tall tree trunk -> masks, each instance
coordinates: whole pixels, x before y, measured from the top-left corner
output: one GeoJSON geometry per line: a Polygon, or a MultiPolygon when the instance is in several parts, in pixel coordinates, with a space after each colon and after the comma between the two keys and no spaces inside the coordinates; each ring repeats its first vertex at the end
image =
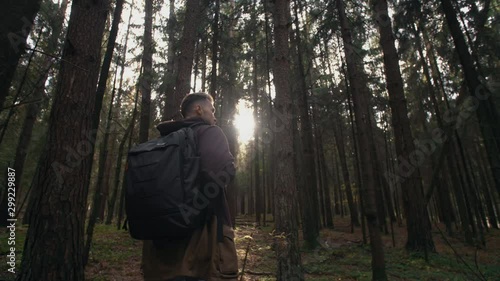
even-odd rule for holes
{"type": "MultiPolygon", "coordinates": [[[[114,214],[116,202],[118,195],[119,185],[121,177],[121,168],[123,156],[123,152],[125,147],[125,142],[128,138],[128,134],[131,134],[132,127],[131,124],[124,134],[123,138],[120,142],[118,150],[118,154],[117,165],[115,169],[114,185],[111,198],[108,202],[108,212],[107,217],[105,222],[107,225],[111,224],[114,214]]],[[[120,79],[118,89],[117,103],[116,108],[118,109],[114,111],[114,119],[119,121],[121,105],[121,100],[123,92],[123,84],[125,67],[128,47],[128,37],[129,37],[131,21],[133,12],[134,0],[131,1],[130,8],[130,12],[127,25],[127,29],[124,40],[123,49],[121,56],[120,63],[120,79]]],[[[132,120],[135,120],[136,104],[134,104],[134,108],[132,120]]]]}
{"type": "Polygon", "coordinates": [[[109,5],[107,0],[83,0],[78,2],[73,2],[56,90],[56,94],[49,119],[48,140],[41,159],[39,172],[34,187],[34,195],[33,212],[30,216],[29,227],[24,248],[20,272],[16,280],[61,281],[71,280],[84,281],[84,265],[83,258],[85,210],[92,160],[92,145],[95,141],[95,134],[92,130],[93,112],[95,101],[95,94],[100,64],[100,52],[103,33],[109,5]]]}
{"type": "Polygon", "coordinates": [[[153,66],[152,62],[153,50],[152,34],[153,14],[153,0],[145,0],[145,15],[143,43],[144,50],[142,58],[142,67],[143,71],[140,77],[141,106],[140,117],[139,142],[146,142],[149,137],[149,128],[151,120],[151,91],[153,75],[153,66]]]}
{"type": "MultiPolygon", "coordinates": [[[[260,168],[260,157],[261,159],[260,146],[259,127],[257,123],[254,129],[253,154],[252,160],[253,170],[252,178],[254,178],[255,198],[255,207],[256,221],[257,225],[261,226],[261,216],[263,211],[262,204],[262,190],[260,168]]],[[[252,41],[253,48],[252,61],[253,65],[252,84],[253,108],[253,114],[254,122],[258,122],[259,116],[259,96],[258,73],[259,70],[257,52],[258,52],[257,43],[257,36],[252,41]]],[[[250,21],[251,26],[257,31],[257,1],[253,0],[253,8],[250,21]]]]}
{"type": "Polygon", "coordinates": [[[219,24],[220,4],[220,0],[215,0],[215,4],[214,19],[212,25],[213,34],[212,39],[212,58],[211,56],[212,65],[210,83],[210,89],[209,94],[213,97],[214,101],[216,99],[217,83],[217,69],[219,49],[219,24]]]}
{"type": "MultiPolygon", "coordinates": [[[[420,35],[420,31],[423,30],[422,25],[422,20],[419,23],[419,28],[413,30],[416,39],[417,49],[422,63],[422,67],[425,78],[426,84],[432,104],[439,128],[445,129],[440,110],[440,106],[438,102],[435,86],[432,83],[433,77],[431,76],[429,67],[426,61],[426,56],[424,56],[422,45],[422,41],[420,35]]],[[[452,213],[451,211],[452,209],[449,191],[449,187],[445,184],[440,184],[438,190],[438,194],[439,206],[441,209],[442,218],[446,226],[447,231],[451,236],[452,232],[451,223],[452,213]]],[[[449,163],[451,159],[448,154],[446,157],[449,163]]],[[[440,182],[445,183],[445,180],[440,182]]],[[[430,183],[432,185],[432,178],[430,183]]],[[[433,163],[434,165],[437,163],[433,163]]]]}
{"type": "Polygon", "coordinates": [[[295,21],[295,37],[297,50],[298,72],[298,106],[300,118],[300,132],[303,155],[302,176],[303,180],[299,189],[299,193],[303,203],[302,210],[302,228],[306,247],[313,248],[318,245],[319,229],[319,223],[318,219],[320,218],[318,206],[317,184],[316,175],[316,167],[314,157],[314,148],[312,126],[309,114],[308,93],[307,89],[305,72],[303,64],[302,43],[299,29],[298,8],[297,1],[294,1],[295,21]]]}
{"type": "Polygon", "coordinates": [[[391,20],[388,13],[387,0],[372,0],[371,2],[375,15],[375,19],[378,24],[380,36],[380,44],[383,50],[384,56],[384,66],[390,105],[392,114],[392,124],[394,131],[397,155],[399,159],[408,159],[414,167],[414,171],[404,175],[398,175],[402,183],[406,190],[403,194],[405,205],[407,221],[407,239],[406,248],[415,251],[435,251],[435,247],[432,238],[431,227],[425,202],[420,175],[418,167],[421,163],[422,156],[417,156],[418,152],[415,148],[411,131],[403,85],[399,63],[398,55],[395,46],[391,20]]]}
{"type": "Polygon", "coordinates": [[[462,66],[470,97],[467,101],[469,106],[468,110],[475,110],[479,121],[484,143],[488,154],[488,158],[497,191],[500,195],[500,124],[498,121],[500,117],[492,99],[491,93],[482,82],[474,65],[473,59],[469,51],[458,21],[456,15],[452,2],[449,0],[441,0],[442,9],[444,13],[462,66]]]}
{"type": "Polygon", "coordinates": [[[168,112],[169,119],[173,119],[177,120],[182,118],[179,110],[181,102],[185,95],[190,92],[190,79],[194,57],[196,30],[199,17],[199,10],[200,0],[186,0],[186,9],[183,33],[181,41],[181,51],[178,60],[178,69],[175,87],[174,95],[169,107],[168,112]]]}
{"type": "MultiPolygon", "coordinates": [[[[221,65],[220,69],[221,75],[229,83],[224,83],[221,88],[221,96],[223,101],[222,112],[222,120],[219,121],[220,125],[227,137],[230,151],[236,160],[238,157],[238,151],[237,130],[232,122],[238,101],[235,89],[237,69],[236,62],[234,58],[234,37],[233,28],[235,19],[231,17],[226,21],[228,22],[223,23],[228,31],[227,37],[221,47],[221,65]]],[[[229,184],[227,191],[227,198],[232,221],[234,226],[237,213],[237,207],[238,187],[235,180],[229,184]]],[[[235,11],[235,5],[234,0],[229,0],[230,11],[235,11]]]]}
{"type": "MultiPolygon", "coordinates": [[[[277,270],[277,280],[282,281],[295,280],[300,281],[304,280],[301,258],[299,250],[298,231],[297,221],[295,217],[297,208],[297,196],[294,172],[293,133],[292,123],[290,119],[290,115],[292,111],[292,105],[289,80],[289,42],[288,38],[289,32],[290,4],[290,0],[276,0],[274,8],[274,35],[275,48],[274,69],[273,73],[276,92],[275,110],[281,114],[282,118],[279,122],[281,126],[280,130],[276,130],[276,140],[280,145],[277,147],[275,203],[275,211],[276,231],[282,235],[275,237],[275,247],[278,261],[277,270]]],[[[277,124],[278,126],[278,120],[274,120],[277,124]]]]}
{"type": "MultiPolygon", "coordinates": [[[[109,71],[114,51],[120,21],[123,8],[124,0],[117,0],[110,32],[107,44],[107,47],[100,73],[99,81],[96,93],[96,102],[94,107],[93,130],[97,131],[100,123],[100,115],[105,92],[109,75],[109,71]]],[[[113,101],[115,93],[115,87],[112,92],[112,93],[105,134],[102,147],[99,151],[98,173],[96,187],[93,202],[93,208],[87,226],[86,235],[87,233],[83,260],[85,266],[87,263],[92,241],[94,228],[99,211],[97,207],[101,205],[102,195],[102,189],[105,169],[104,165],[107,159],[107,144],[109,137],[110,122],[112,111],[113,101]]],[[[114,88],[116,85],[116,75],[114,81],[114,88]]]]}
{"type": "MultiPolygon", "coordinates": [[[[123,177],[121,189],[120,193],[120,197],[118,209],[118,215],[117,228],[120,229],[121,225],[121,223],[124,213],[125,198],[127,181],[126,183],[127,176],[126,178],[126,173],[123,173],[123,177]]],[[[137,84],[136,86],[136,90],[134,102],[134,107],[129,127],[130,127],[130,135],[128,139],[128,149],[132,148],[132,144],[133,138],[135,125],[137,112],[139,93],[139,88],[137,84]]],[[[128,161],[128,158],[125,160],[128,161]]]]}
{"type": "MultiPolygon", "coordinates": [[[[357,134],[355,121],[354,120],[354,113],[352,99],[352,89],[349,84],[348,74],[344,63],[342,66],[342,72],[344,76],[345,89],[346,91],[350,125],[352,138],[352,144],[354,152],[354,164],[356,179],[356,186],[358,190],[360,211],[361,218],[361,222],[363,241],[364,244],[367,244],[366,230],[366,226],[365,213],[363,201],[363,196],[361,196],[361,189],[363,184],[362,182],[361,167],[360,163],[361,159],[359,155],[359,140],[358,142],[359,135],[357,134]]],[[[341,55],[341,61],[344,62],[344,60],[341,55]]],[[[339,45],[340,47],[340,39],[338,39],[339,45]]]]}
{"type": "Polygon", "coordinates": [[[109,163],[108,154],[110,149],[109,146],[109,141],[111,126],[111,121],[113,105],[116,89],[116,79],[117,75],[115,74],[114,84],[110,102],[109,110],[107,115],[106,126],[98,157],[98,168],[96,186],[92,202],[92,206],[86,232],[86,240],[84,256],[84,263],[87,264],[93,236],[94,228],[98,218],[100,218],[102,205],[105,201],[106,197],[109,179],[109,163]]]}
{"type": "Polygon", "coordinates": [[[8,95],[12,80],[21,55],[26,51],[26,40],[30,33],[34,19],[40,8],[40,0],[20,0],[16,1],[8,1],[0,14],[0,88],[0,110],[2,109],[5,99],[8,95]]]}
{"type": "Polygon", "coordinates": [[[167,23],[168,44],[167,53],[167,65],[166,70],[164,74],[163,84],[161,88],[163,91],[163,95],[165,99],[165,104],[163,114],[162,116],[163,120],[168,120],[170,107],[173,102],[175,81],[175,63],[176,55],[175,57],[176,47],[175,32],[177,25],[177,21],[175,13],[175,0],[169,0],[169,17],[167,23]]]}
{"type": "Polygon", "coordinates": [[[356,126],[357,128],[361,162],[361,168],[363,172],[363,192],[362,192],[365,215],[367,220],[370,237],[370,243],[372,251],[372,280],[387,280],[385,269],[385,261],[382,241],[381,239],[377,217],[377,209],[375,200],[376,194],[376,190],[380,190],[380,184],[375,175],[376,157],[375,153],[370,144],[374,144],[369,106],[369,90],[366,83],[361,81],[366,81],[362,63],[356,55],[351,32],[345,12],[344,4],[342,0],[337,0],[337,5],[341,28],[342,37],[344,42],[344,49],[346,56],[347,65],[349,80],[352,91],[356,126]]]}
{"type": "MultiPolygon", "coordinates": [[[[334,227],[332,206],[331,202],[330,187],[327,174],[327,166],[325,156],[325,152],[323,140],[323,134],[317,120],[316,120],[315,131],[316,138],[317,142],[317,152],[319,172],[318,175],[322,182],[322,189],[324,196],[323,203],[324,201],[324,207],[325,227],[332,228],[334,227]]],[[[313,115],[315,119],[317,118],[316,109],[313,109],[313,115]]]]}
{"type": "MultiPolygon", "coordinates": [[[[353,198],[350,181],[350,177],[348,169],[346,155],[344,145],[345,143],[343,135],[343,131],[341,121],[342,123],[342,119],[338,118],[337,120],[339,120],[336,125],[333,125],[334,129],[335,138],[337,148],[339,155],[340,165],[341,165],[344,182],[346,188],[346,192],[349,208],[352,226],[359,226],[358,212],[355,204],[353,198]],[[338,127],[338,130],[335,130],[336,127],[338,127]]],[[[337,116],[340,117],[340,115],[337,116]]]]}
{"type": "MultiPolygon", "coordinates": [[[[262,204],[262,188],[260,180],[260,149],[259,142],[260,144],[258,125],[254,130],[253,153],[252,161],[253,169],[252,177],[253,177],[255,193],[255,201],[254,199],[255,207],[256,221],[257,225],[261,226],[262,204]]],[[[259,105],[258,98],[258,92],[257,65],[257,58],[255,54],[254,59],[253,68],[253,83],[252,87],[253,97],[253,115],[255,122],[258,120],[258,109],[259,105]]]]}
{"type": "MultiPolygon", "coordinates": [[[[268,0],[263,0],[264,13],[265,25],[264,29],[265,37],[266,59],[266,71],[267,93],[268,107],[269,113],[267,122],[268,126],[271,126],[274,115],[273,112],[273,107],[271,95],[271,81],[270,74],[271,68],[270,63],[271,59],[270,50],[270,31],[268,11],[268,0]]],[[[273,177],[275,172],[275,162],[276,158],[275,151],[275,137],[272,131],[268,131],[271,138],[269,147],[270,163],[270,168],[268,172],[268,181],[269,185],[268,192],[269,192],[268,197],[269,202],[268,203],[269,209],[271,214],[273,214],[273,222],[274,220],[275,211],[274,206],[274,198],[275,182],[273,177]]]]}

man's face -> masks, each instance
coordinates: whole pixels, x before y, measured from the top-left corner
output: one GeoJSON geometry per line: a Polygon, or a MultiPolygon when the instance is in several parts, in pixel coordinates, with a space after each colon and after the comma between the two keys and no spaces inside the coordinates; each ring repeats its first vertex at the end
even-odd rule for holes
{"type": "Polygon", "coordinates": [[[196,113],[197,116],[202,118],[203,120],[211,125],[215,125],[216,121],[216,119],[214,115],[215,111],[215,109],[213,105],[210,101],[206,100],[201,102],[200,102],[196,105],[195,109],[196,113]]]}

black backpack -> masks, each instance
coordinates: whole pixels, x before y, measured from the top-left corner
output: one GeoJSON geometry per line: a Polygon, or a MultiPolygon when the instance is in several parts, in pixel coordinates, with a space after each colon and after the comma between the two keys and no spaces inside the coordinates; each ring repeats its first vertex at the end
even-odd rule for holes
{"type": "Polygon", "coordinates": [[[195,229],[200,226],[204,218],[204,210],[197,209],[193,204],[196,195],[199,191],[199,182],[200,160],[197,150],[197,144],[193,127],[200,124],[195,124],[169,134],[138,145],[131,149],[128,154],[128,164],[126,172],[127,187],[125,201],[125,206],[130,233],[132,238],[142,240],[177,239],[186,237],[195,229]]]}

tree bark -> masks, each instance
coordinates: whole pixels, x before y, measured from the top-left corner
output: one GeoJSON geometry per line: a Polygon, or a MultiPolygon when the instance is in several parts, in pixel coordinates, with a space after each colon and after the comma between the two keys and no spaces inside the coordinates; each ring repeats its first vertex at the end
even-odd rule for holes
{"type": "Polygon", "coordinates": [[[414,167],[414,171],[407,175],[399,175],[398,179],[403,181],[400,183],[406,188],[406,192],[403,192],[404,204],[406,210],[407,224],[407,237],[406,248],[415,251],[435,251],[435,247],[432,238],[431,227],[425,202],[424,197],[419,169],[421,163],[420,159],[414,160],[418,157],[413,140],[408,113],[399,63],[398,55],[395,46],[391,20],[388,13],[387,0],[372,0],[371,2],[375,15],[375,19],[378,25],[380,36],[380,42],[384,55],[384,66],[390,105],[392,114],[392,124],[394,131],[397,155],[399,159],[406,159],[410,161],[414,167]]]}
{"type": "Polygon", "coordinates": [[[172,119],[177,120],[181,119],[180,110],[179,110],[181,102],[185,95],[190,92],[190,79],[194,57],[196,30],[199,17],[199,5],[200,0],[186,0],[186,10],[183,33],[181,41],[181,51],[179,56],[178,69],[175,87],[174,96],[171,102],[171,106],[169,109],[168,119],[172,119]]]}
{"type": "MultiPolygon", "coordinates": [[[[104,137],[101,149],[99,151],[98,172],[92,210],[87,226],[86,237],[86,241],[84,255],[84,264],[86,265],[88,261],[88,256],[90,251],[94,228],[101,205],[103,194],[103,186],[108,184],[104,183],[105,177],[105,165],[108,155],[108,143],[113,104],[116,88],[116,73],[115,75],[111,99],[104,137]]],[[[124,0],[117,0],[114,12],[112,24],[107,44],[106,52],[103,61],[96,93],[96,101],[94,111],[93,130],[97,131],[99,126],[103,99],[106,90],[108,77],[115,46],[121,15],[123,10],[124,0]]]]}
{"type": "Polygon", "coordinates": [[[210,89],[209,93],[215,101],[216,97],[217,85],[217,69],[219,49],[219,24],[220,4],[220,0],[215,0],[215,4],[214,19],[212,25],[213,34],[212,39],[212,59],[211,57],[212,65],[210,83],[210,89]]]}
{"type": "MultiPolygon", "coordinates": [[[[109,225],[112,221],[114,214],[116,202],[118,195],[121,172],[121,168],[124,148],[128,135],[132,129],[131,124],[124,134],[123,138],[120,142],[118,150],[118,154],[117,165],[115,169],[114,185],[112,193],[111,198],[108,202],[108,212],[105,224],[109,225]]],[[[133,12],[134,0],[130,3],[130,12],[127,25],[127,29],[124,40],[123,49],[121,56],[120,65],[120,79],[118,89],[117,103],[116,106],[117,110],[114,111],[114,119],[118,120],[120,116],[121,102],[123,91],[123,87],[124,73],[126,61],[128,46],[128,37],[129,37],[131,21],[133,12]]],[[[135,120],[135,113],[136,109],[134,104],[134,111],[132,120],[135,120]]]]}
{"type": "MultiPolygon", "coordinates": [[[[231,120],[233,120],[236,109],[238,99],[236,93],[234,85],[236,84],[236,70],[237,66],[234,57],[234,35],[233,31],[235,18],[230,17],[227,22],[222,22],[222,23],[228,31],[228,34],[226,40],[221,46],[221,64],[220,69],[221,75],[226,82],[221,87],[221,95],[223,102],[221,118],[223,120],[219,120],[220,125],[227,137],[230,151],[236,160],[238,156],[238,145],[236,129],[231,120]]],[[[233,221],[234,226],[237,213],[237,208],[238,186],[234,180],[227,188],[227,196],[230,214],[233,221]]],[[[235,5],[234,0],[229,0],[230,11],[235,11],[235,5]]]]}
{"type": "Polygon", "coordinates": [[[316,166],[314,158],[314,147],[312,126],[309,114],[308,92],[307,89],[305,71],[304,71],[301,36],[299,30],[298,8],[297,1],[294,1],[295,21],[295,36],[297,51],[298,71],[299,79],[297,87],[298,95],[298,105],[300,120],[300,135],[301,139],[303,163],[301,171],[303,180],[299,189],[299,193],[303,203],[302,210],[302,219],[304,240],[306,247],[313,248],[318,245],[319,229],[319,221],[318,197],[316,173],[316,166]]]}
{"type": "Polygon", "coordinates": [[[276,0],[274,8],[274,32],[275,52],[273,73],[276,92],[275,110],[282,116],[281,120],[275,120],[275,126],[281,125],[276,129],[276,141],[281,144],[277,147],[277,157],[275,178],[276,182],[275,197],[275,210],[276,232],[281,235],[275,237],[275,247],[278,261],[277,270],[277,280],[282,281],[295,280],[300,281],[304,279],[298,240],[298,227],[296,217],[297,196],[294,172],[293,134],[291,118],[292,106],[289,79],[289,36],[290,0],[276,0]]]}
{"type": "MultiPolygon", "coordinates": [[[[349,208],[351,220],[351,224],[354,226],[359,226],[358,211],[353,198],[350,181],[350,177],[348,169],[346,155],[344,145],[345,141],[344,141],[342,125],[341,122],[342,121],[339,117],[338,119],[336,119],[340,121],[333,125],[334,129],[335,138],[336,143],[343,176],[349,208]],[[338,130],[335,130],[336,127],[338,127],[338,130]]],[[[337,116],[340,117],[340,115],[337,116]]]]}
{"type": "Polygon", "coordinates": [[[151,91],[153,75],[152,61],[153,51],[152,33],[153,15],[153,0],[145,0],[145,15],[143,43],[144,50],[142,58],[142,67],[143,71],[140,77],[140,82],[141,104],[140,119],[139,138],[139,142],[146,142],[149,137],[149,128],[151,120],[151,91]]]}
{"type": "Polygon", "coordinates": [[[375,200],[376,194],[376,190],[380,190],[380,184],[375,175],[376,157],[375,153],[370,144],[374,144],[369,106],[369,90],[365,82],[366,78],[363,72],[363,67],[362,63],[355,52],[351,32],[345,12],[344,4],[342,0],[337,0],[337,7],[340,21],[342,37],[344,42],[344,49],[346,56],[347,65],[349,80],[352,91],[355,117],[355,121],[357,129],[361,163],[363,192],[360,192],[363,199],[365,214],[368,224],[372,254],[372,280],[387,280],[385,268],[385,261],[382,241],[381,239],[377,217],[377,209],[375,200]]]}
{"type": "Polygon", "coordinates": [[[474,65],[473,59],[469,51],[458,21],[456,17],[455,10],[450,0],[441,0],[441,5],[447,21],[464,73],[470,97],[467,101],[469,102],[469,109],[475,110],[479,121],[484,143],[488,154],[488,158],[497,191],[500,195],[500,124],[498,121],[500,118],[499,114],[493,102],[491,93],[482,82],[474,65]]]}
{"type": "Polygon", "coordinates": [[[169,7],[169,17],[167,23],[168,44],[167,53],[167,66],[164,75],[162,87],[159,89],[164,93],[162,93],[165,100],[165,104],[162,115],[163,120],[168,120],[169,110],[173,101],[174,94],[175,80],[175,58],[176,47],[175,32],[177,25],[177,21],[175,13],[175,0],[170,0],[169,7]]]}
{"type": "Polygon", "coordinates": [[[95,134],[92,130],[93,112],[95,101],[95,94],[100,64],[100,52],[103,33],[109,6],[107,0],[83,0],[77,2],[73,2],[57,85],[56,94],[49,119],[48,140],[40,164],[39,172],[34,185],[34,199],[32,213],[29,220],[29,227],[24,248],[20,272],[16,280],[51,281],[65,280],[84,281],[83,251],[85,210],[92,160],[92,144],[95,140],[95,134]]]}

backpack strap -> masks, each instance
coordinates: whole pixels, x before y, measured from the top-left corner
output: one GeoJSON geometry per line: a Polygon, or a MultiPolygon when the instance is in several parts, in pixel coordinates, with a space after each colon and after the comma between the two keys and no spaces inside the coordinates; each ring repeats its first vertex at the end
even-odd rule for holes
{"type": "MultiPolygon", "coordinates": [[[[215,208],[214,206],[210,206],[211,210],[210,209],[207,213],[207,220],[210,220],[211,215],[215,215],[217,218],[217,241],[219,242],[223,242],[223,221],[225,216],[223,208],[215,208]]],[[[222,191],[222,192],[221,196],[214,198],[215,200],[210,203],[213,204],[211,203],[219,204],[223,204],[225,198],[225,187],[221,187],[222,191]],[[215,202],[215,201],[219,201],[220,202],[215,202]]],[[[189,128],[193,129],[196,127],[203,125],[209,125],[203,122],[197,122],[195,123],[190,125],[189,128]]],[[[198,149],[198,137],[196,132],[194,132],[195,142],[195,143],[198,149]]]]}

